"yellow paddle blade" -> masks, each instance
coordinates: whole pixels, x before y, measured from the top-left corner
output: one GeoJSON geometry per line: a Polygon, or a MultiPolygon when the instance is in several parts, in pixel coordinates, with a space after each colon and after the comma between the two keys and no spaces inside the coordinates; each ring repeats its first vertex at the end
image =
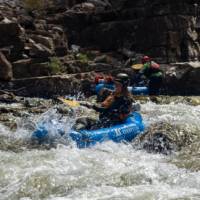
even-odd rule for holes
{"type": "Polygon", "coordinates": [[[80,103],[78,101],[65,99],[61,97],[58,97],[58,99],[64,103],[65,104],[66,104],[71,107],[76,107],[80,106],[80,103]]]}
{"type": "Polygon", "coordinates": [[[139,70],[143,67],[143,64],[135,64],[131,66],[132,69],[139,70]]]}

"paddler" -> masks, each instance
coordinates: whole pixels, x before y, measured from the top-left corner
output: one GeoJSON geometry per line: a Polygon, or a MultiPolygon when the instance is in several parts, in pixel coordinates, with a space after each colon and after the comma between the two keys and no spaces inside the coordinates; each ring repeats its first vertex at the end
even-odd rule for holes
{"type": "Polygon", "coordinates": [[[83,105],[89,108],[93,108],[95,111],[99,112],[99,120],[93,120],[89,118],[79,118],[73,128],[77,130],[84,129],[97,129],[103,127],[109,127],[113,125],[123,123],[129,115],[131,113],[132,107],[132,100],[131,95],[128,90],[127,87],[129,84],[129,78],[127,74],[123,73],[119,73],[114,81],[115,87],[115,91],[110,94],[101,104],[100,106],[89,104],[91,103],[86,103],[83,105]]]}
{"type": "Polygon", "coordinates": [[[149,86],[148,84],[149,90],[149,95],[159,95],[161,87],[162,87],[163,77],[163,73],[161,69],[159,64],[153,61],[152,60],[149,56],[144,56],[141,60],[141,61],[143,65],[142,69],[140,70],[140,74],[145,76],[149,81],[149,86]]]}

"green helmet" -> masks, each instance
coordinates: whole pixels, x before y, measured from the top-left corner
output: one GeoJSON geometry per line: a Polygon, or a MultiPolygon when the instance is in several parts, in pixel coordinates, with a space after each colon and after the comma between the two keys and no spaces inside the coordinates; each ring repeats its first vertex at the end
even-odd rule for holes
{"type": "Polygon", "coordinates": [[[119,75],[118,73],[115,79],[116,82],[120,82],[123,86],[123,87],[127,87],[129,84],[129,76],[127,74],[123,73],[119,73],[119,75]]]}

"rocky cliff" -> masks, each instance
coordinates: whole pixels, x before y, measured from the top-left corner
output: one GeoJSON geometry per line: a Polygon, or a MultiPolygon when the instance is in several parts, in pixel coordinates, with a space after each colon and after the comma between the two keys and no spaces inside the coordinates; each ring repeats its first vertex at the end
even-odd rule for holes
{"type": "MultiPolygon", "coordinates": [[[[124,47],[140,53],[150,54],[152,56],[163,62],[170,62],[185,61],[199,59],[200,46],[199,45],[199,27],[197,27],[198,5],[199,1],[191,0],[174,1],[170,0],[111,0],[101,9],[96,5],[93,12],[85,12],[84,9],[79,12],[67,11],[61,18],[68,33],[72,43],[76,43],[81,45],[99,48],[106,51],[111,50],[116,50],[124,47]]],[[[96,0],[89,0],[95,5],[96,0]]],[[[97,1],[101,3],[106,1],[97,1]]]]}
{"type": "MultiPolygon", "coordinates": [[[[160,63],[166,63],[162,67],[166,73],[165,87],[167,92],[171,94],[199,94],[198,83],[199,63],[193,64],[169,64],[172,63],[187,61],[195,61],[200,59],[200,45],[199,6],[200,2],[197,0],[183,0],[179,1],[165,0],[73,0],[54,0],[48,1],[42,0],[43,3],[37,9],[35,2],[33,8],[23,2],[32,2],[21,0],[17,1],[3,0],[0,4],[0,79],[4,81],[14,80],[9,85],[14,85],[14,90],[19,90],[18,85],[31,84],[24,93],[26,95],[35,95],[42,94],[43,89],[39,89],[40,81],[42,80],[43,85],[48,85],[46,93],[50,95],[71,90],[78,83],[80,89],[82,84],[79,77],[83,77],[81,81],[85,82],[85,76],[80,73],[86,73],[87,79],[91,81],[91,76],[96,72],[116,73],[114,71],[124,70],[132,73],[124,64],[127,58],[136,56],[139,54],[147,54],[160,63]],[[58,90],[55,89],[54,84],[46,84],[45,80],[55,83],[57,79],[50,75],[60,75],[62,81],[71,82],[71,89],[66,88],[66,84],[60,85],[58,90]],[[181,86],[177,89],[173,84],[181,86]],[[78,77],[73,75],[78,73],[78,77]],[[34,82],[38,84],[36,88],[34,82]]],[[[6,82],[1,84],[1,88],[7,88],[6,82]]],[[[19,94],[23,95],[23,91],[19,94]]]]}

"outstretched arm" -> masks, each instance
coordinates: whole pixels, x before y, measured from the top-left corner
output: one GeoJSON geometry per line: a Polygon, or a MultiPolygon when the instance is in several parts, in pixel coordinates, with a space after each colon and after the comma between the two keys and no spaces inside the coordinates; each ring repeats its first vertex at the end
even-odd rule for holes
{"type": "Polygon", "coordinates": [[[94,104],[87,102],[83,102],[79,104],[81,104],[81,105],[86,107],[90,109],[93,109],[98,112],[103,112],[107,109],[105,107],[95,104],[94,104]]]}

